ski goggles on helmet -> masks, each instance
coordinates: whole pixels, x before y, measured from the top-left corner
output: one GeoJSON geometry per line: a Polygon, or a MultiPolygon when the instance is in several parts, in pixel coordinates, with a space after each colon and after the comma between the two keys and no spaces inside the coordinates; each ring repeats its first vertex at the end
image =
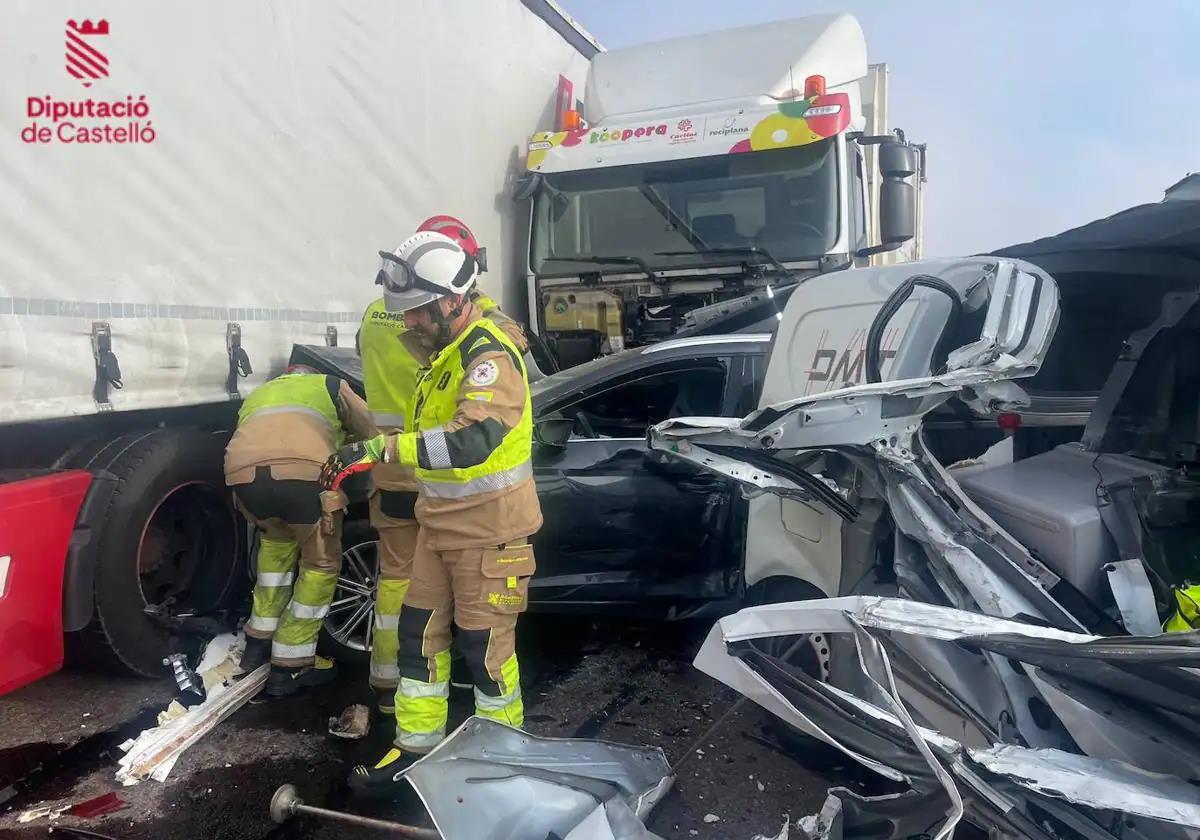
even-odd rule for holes
{"type": "Polygon", "coordinates": [[[463,252],[463,261],[455,276],[448,283],[437,283],[419,274],[412,264],[390,252],[380,251],[381,265],[376,278],[376,283],[383,286],[385,307],[389,312],[407,312],[449,295],[465,294],[470,288],[476,274],[476,263],[470,255],[463,252]]]}

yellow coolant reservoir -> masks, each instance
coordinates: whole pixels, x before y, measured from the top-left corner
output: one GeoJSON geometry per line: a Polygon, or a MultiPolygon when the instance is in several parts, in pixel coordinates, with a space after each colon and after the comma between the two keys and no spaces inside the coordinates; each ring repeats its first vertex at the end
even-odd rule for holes
{"type": "Polygon", "coordinates": [[[592,331],[607,336],[614,347],[623,345],[623,332],[621,298],[612,292],[600,290],[584,290],[568,292],[555,292],[547,295],[545,307],[545,322],[548,332],[592,331]]]}

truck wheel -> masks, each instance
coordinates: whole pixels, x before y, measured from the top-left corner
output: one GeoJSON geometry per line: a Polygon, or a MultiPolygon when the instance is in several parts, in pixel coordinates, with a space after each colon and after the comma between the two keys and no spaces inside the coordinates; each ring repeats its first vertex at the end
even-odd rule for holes
{"type": "Polygon", "coordinates": [[[341,569],[330,612],[321,631],[320,646],[323,654],[341,662],[364,664],[370,662],[371,636],[374,622],[373,607],[378,581],[379,558],[377,533],[366,520],[352,520],[344,523],[342,537],[343,552],[341,569]]]}
{"type": "Polygon", "coordinates": [[[117,482],[106,509],[92,525],[99,530],[93,583],[94,609],[92,621],[81,633],[81,641],[91,661],[113,662],[146,677],[163,676],[162,660],[168,652],[169,631],[145,614],[148,606],[167,606],[172,613],[204,613],[223,607],[240,579],[238,572],[242,557],[239,521],[223,479],[224,437],[185,427],[130,434],[111,442],[87,458],[87,468],[110,473],[117,482]]]}

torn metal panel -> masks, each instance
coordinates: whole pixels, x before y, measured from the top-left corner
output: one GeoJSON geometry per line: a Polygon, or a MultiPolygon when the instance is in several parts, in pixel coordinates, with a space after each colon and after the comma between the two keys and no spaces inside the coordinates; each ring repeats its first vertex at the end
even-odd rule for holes
{"type": "Polygon", "coordinates": [[[851,632],[851,619],[877,629],[914,634],[944,641],[955,641],[990,635],[1001,635],[1034,640],[1046,640],[1071,644],[1084,644],[1101,638],[1087,634],[1071,632],[937,605],[879,596],[845,596],[845,597],[767,605],[745,609],[724,618],[717,625],[727,641],[812,632],[851,632]]]}
{"type": "Polygon", "coordinates": [[[592,740],[538,737],[486,718],[471,717],[427,756],[403,773],[420,796],[436,827],[447,840],[508,840],[555,835],[580,840],[643,840],[654,837],[640,823],[671,785],[670,767],[661,748],[640,748],[592,740]]]}
{"type": "Polygon", "coordinates": [[[778,689],[744,662],[730,656],[718,624],[710,632],[693,662],[697,668],[732,688],[805,733],[844,752],[848,757],[891,780],[905,782],[910,781],[903,772],[885,762],[861,753],[824,731],[819,724],[791,704],[778,689]]]}
{"type": "Polygon", "coordinates": [[[1135,704],[1124,702],[1110,693],[1067,678],[1031,668],[1029,672],[1040,693],[1083,751],[1090,756],[1124,761],[1150,771],[1172,774],[1184,779],[1200,779],[1200,752],[1191,746],[1188,738],[1179,738],[1179,729],[1152,714],[1153,705],[1145,703],[1135,704]]]}
{"type": "Polygon", "coordinates": [[[1179,825],[1200,828],[1200,789],[1176,777],[1145,771],[1119,761],[1107,761],[1055,750],[1029,750],[1009,745],[998,745],[989,749],[971,751],[970,758],[991,772],[1009,777],[1023,787],[1043,794],[1100,810],[1115,810],[1179,825]]]}
{"type": "Polygon", "coordinates": [[[581,822],[566,835],[562,840],[663,840],[660,836],[649,831],[625,801],[621,799],[612,799],[598,806],[581,822]]]}
{"type": "MultiPolygon", "coordinates": [[[[884,640],[918,636],[932,643],[977,646],[1001,639],[1006,645],[1004,657],[1019,662],[1025,653],[1053,650],[1088,663],[1107,657],[1125,660],[1142,652],[1155,659],[1166,655],[1162,648],[1174,648],[1172,656],[1190,658],[1197,648],[1155,638],[1109,639],[893,598],[847,597],[750,608],[722,620],[712,631],[694,664],[799,727],[835,745],[851,756],[867,754],[869,768],[881,760],[912,784],[905,810],[941,814],[939,835],[946,836],[959,811],[1003,837],[1090,838],[1178,836],[1174,826],[1142,827],[1126,818],[1122,834],[1110,834],[1104,827],[1111,820],[1096,811],[1169,821],[1196,810],[1200,792],[1177,776],[1159,776],[1118,761],[1013,745],[968,749],[955,739],[916,723],[902,699],[884,640]],[[787,636],[802,632],[851,633],[863,675],[876,686],[869,696],[819,682],[750,646],[750,640],[772,635],[787,636]],[[1085,761],[1090,781],[1078,777],[1062,788],[1064,766],[1058,756],[1085,761]],[[1125,807],[1162,779],[1168,780],[1151,800],[1132,808],[1125,807]],[[1005,777],[1004,786],[993,782],[991,774],[1005,777]],[[945,789],[938,794],[935,778],[945,789]]],[[[1079,710],[1062,715],[1076,735],[1084,724],[1099,726],[1138,716],[1141,722],[1130,730],[1142,737],[1139,743],[1129,732],[1111,733],[1108,751],[1144,760],[1169,731],[1153,721],[1149,710],[1112,705],[1112,715],[1085,722],[1085,711],[1108,700],[1099,690],[1070,685],[1030,668],[1032,684],[1081,705],[1079,710]]],[[[920,829],[896,820],[894,799],[837,797],[838,805],[801,825],[811,837],[856,837],[842,810],[849,801],[858,826],[873,817],[878,837],[904,837],[918,831],[935,832],[929,821],[920,829]],[[835,822],[846,834],[833,833],[835,822]]],[[[1191,778],[1193,758],[1183,748],[1171,768],[1191,778]]],[[[925,687],[936,693],[938,682],[925,687]]]]}
{"type": "Polygon", "coordinates": [[[934,756],[924,733],[917,727],[900,696],[888,658],[878,639],[866,631],[862,625],[851,619],[860,661],[865,674],[875,682],[885,697],[893,714],[899,719],[910,739],[942,785],[950,804],[945,814],[945,819],[932,840],[944,840],[953,836],[955,828],[964,816],[963,800],[957,786],[939,759],[934,756]]]}

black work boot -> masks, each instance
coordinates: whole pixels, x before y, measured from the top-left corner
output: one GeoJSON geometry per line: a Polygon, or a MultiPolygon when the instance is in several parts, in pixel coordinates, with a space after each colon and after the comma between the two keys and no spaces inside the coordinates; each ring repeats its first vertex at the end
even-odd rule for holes
{"type": "Polygon", "coordinates": [[[349,787],[354,794],[370,798],[391,798],[396,796],[402,788],[403,782],[401,773],[422,757],[422,755],[403,751],[393,746],[373,767],[358,765],[351,770],[347,780],[349,787]]]}
{"type": "Polygon", "coordinates": [[[372,709],[372,725],[371,732],[372,736],[389,743],[393,741],[395,734],[395,695],[396,689],[373,688],[374,702],[372,709]]]}
{"type": "Polygon", "coordinates": [[[328,683],[335,679],[337,674],[337,666],[333,660],[317,656],[313,665],[294,667],[279,666],[272,664],[264,693],[273,698],[282,698],[292,696],[307,688],[328,683]]]}
{"type": "Polygon", "coordinates": [[[395,700],[396,688],[383,688],[373,687],[372,691],[374,696],[375,702],[373,710],[373,716],[378,720],[394,719],[395,713],[395,700]]]}
{"type": "Polygon", "coordinates": [[[270,661],[272,640],[268,638],[262,639],[246,636],[245,641],[245,649],[239,664],[243,674],[251,673],[270,661]]]}

